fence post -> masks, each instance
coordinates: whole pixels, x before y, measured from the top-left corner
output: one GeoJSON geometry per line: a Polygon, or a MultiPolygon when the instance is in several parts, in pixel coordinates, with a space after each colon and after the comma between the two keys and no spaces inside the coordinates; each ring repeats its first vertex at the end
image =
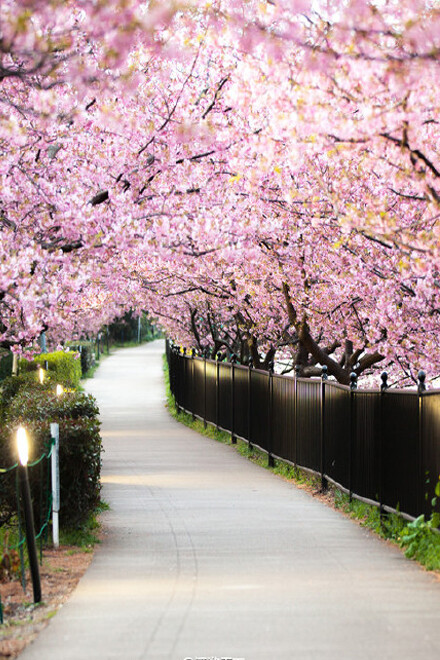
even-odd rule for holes
{"type": "Polygon", "coordinates": [[[268,467],[274,467],[275,463],[272,453],[273,425],[273,375],[274,365],[272,361],[268,366],[268,467]]]}
{"type": "Polygon", "coordinates": [[[193,421],[196,419],[195,414],[195,403],[196,399],[195,384],[195,349],[192,349],[191,354],[191,412],[193,421]]]}
{"type": "Polygon", "coordinates": [[[425,513],[425,491],[426,481],[424,469],[423,433],[423,395],[426,390],[426,383],[425,385],[426,373],[422,369],[418,373],[418,429],[419,451],[419,468],[420,490],[420,513],[425,513]]]}
{"type": "Polygon", "coordinates": [[[171,344],[170,349],[170,360],[169,364],[170,374],[170,384],[171,392],[175,400],[175,349],[174,344],[171,344]]]}
{"type": "Polygon", "coordinates": [[[325,474],[325,450],[326,446],[325,425],[325,384],[328,378],[328,367],[325,365],[322,366],[321,383],[321,430],[320,428],[321,436],[320,459],[321,463],[320,467],[321,477],[321,491],[324,492],[328,490],[328,483],[325,474]]]}
{"type": "Polygon", "coordinates": [[[178,405],[178,399],[180,383],[180,350],[176,345],[175,349],[174,370],[175,368],[174,387],[175,389],[174,394],[177,407],[178,405]]]}
{"type": "Polygon", "coordinates": [[[248,446],[251,451],[252,447],[252,431],[251,433],[252,425],[252,404],[251,389],[252,379],[251,375],[253,366],[252,358],[249,358],[248,369],[248,446]]]}
{"type": "Polygon", "coordinates": [[[357,375],[355,372],[351,372],[350,377],[350,435],[349,458],[349,500],[352,501],[353,485],[354,459],[354,439],[356,428],[355,392],[357,388],[357,375]]]}
{"type": "Polygon", "coordinates": [[[231,361],[231,444],[236,444],[237,440],[235,436],[235,368],[236,356],[232,354],[231,361]]]}
{"type": "Polygon", "coordinates": [[[207,427],[206,411],[207,405],[207,379],[206,375],[207,367],[207,359],[208,347],[206,347],[204,353],[204,413],[203,420],[205,430],[207,427]]]}
{"type": "Polygon", "coordinates": [[[182,395],[183,403],[183,412],[191,412],[187,409],[191,406],[191,401],[189,401],[189,405],[187,405],[188,401],[191,397],[191,377],[190,368],[191,360],[186,358],[190,357],[190,349],[183,348],[183,370],[184,378],[183,397],[182,395]]]}
{"type": "Polygon", "coordinates": [[[178,411],[179,413],[185,411],[185,406],[186,380],[186,362],[185,358],[186,354],[186,348],[184,347],[179,355],[179,386],[178,399],[179,397],[178,411]]]}
{"type": "Polygon", "coordinates": [[[380,442],[379,463],[379,509],[381,522],[385,518],[384,504],[385,474],[385,440],[386,436],[384,427],[385,423],[384,400],[386,391],[388,387],[387,379],[389,375],[384,371],[381,375],[382,384],[381,385],[380,410],[380,431],[379,438],[380,442]]]}
{"type": "Polygon", "coordinates": [[[298,460],[298,380],[300,372],[300,365],[295,365],[294,390],[294,430],[295,442],[294,461],[294,465],[296,469],[298,460]]]}
{"type": "Polygon", "coordinates": [[[180,366],[179,362],[180,356],[178,346],[173,346],[174,353],[173,364],[174,378],[173,376],[174,386],[174,395],[175,405],[178,413],[178,394],[180,374],[180,366]]]}
{"type": "Polygon", "coordinates": [[[216,356],[216,429],[219,430],[219,417],[220,397],[220,384],[219,380],[220,376],[220,364],[221,353],[217,351],[216,356]]]}

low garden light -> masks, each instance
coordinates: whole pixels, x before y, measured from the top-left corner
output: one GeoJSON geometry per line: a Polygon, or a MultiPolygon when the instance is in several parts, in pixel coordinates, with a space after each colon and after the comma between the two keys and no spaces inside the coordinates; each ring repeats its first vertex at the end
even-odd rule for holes
{"type": "Polygon", "coordinates": [[[44,383],[45,373],[44,369],[40,366],[38,370],[38,376],[40,384],[42,384],[44,383]]]}
{"type": "Polygon", "coordinates": [[[61,384],[57,384],[56,389],[56,396],[59,397],[63,394],[64,390],[62,385],[61,384]]]}
{"type": "Polygon", "coordinates": [[[16,437],[17,447],[19,459],[21,466],[27,466],[29,454],[29,447],[28,436],[25,427],[19,427],[17,431],[16,437]]]}
{"type": "Polygon", "coordinates": [[[19,464],[18,469],[20,488],[23,504],[27,545],[30,569],[33,587],[34,603],[41,602],[41,586],[36,545],[32,505],[30,490],[27,464],[29,457],[29,444],[28,435],[25,428],[21,426],[17,429],[16,438],[17,447],[19,458],[19,464]]]}

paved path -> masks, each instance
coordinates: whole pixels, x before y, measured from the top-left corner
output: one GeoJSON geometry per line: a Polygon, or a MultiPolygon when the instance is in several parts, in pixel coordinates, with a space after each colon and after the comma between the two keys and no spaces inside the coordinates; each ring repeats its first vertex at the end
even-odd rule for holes
{"type": "Polygon", "coordinates": [[[86,388],[97,397],[102,413],[104,446],[103,495],[112,508],[103,516],[105,538],[75,593],[40,636],[22,655],[20,660],[180,660],[200,658],[243,658],[247,660],[411,660],[440,659],[440,582],[401,556],[400,552],[281,479],[247,461],[230,447],[206,439],[175,422],[165,411],[161,372],[162,342],[120,351],[104,362],[86,388]]]}

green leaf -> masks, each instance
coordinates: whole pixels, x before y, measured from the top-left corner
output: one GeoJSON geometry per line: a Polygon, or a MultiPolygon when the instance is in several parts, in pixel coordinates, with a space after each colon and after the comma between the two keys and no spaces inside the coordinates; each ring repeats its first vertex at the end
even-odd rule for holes
{"type": "Polygon", "coordinates": [[[438,512],[434,512],[431,517],[431,526],[434,528],[438,528],[440,525],[440,513],[438,512]]]}

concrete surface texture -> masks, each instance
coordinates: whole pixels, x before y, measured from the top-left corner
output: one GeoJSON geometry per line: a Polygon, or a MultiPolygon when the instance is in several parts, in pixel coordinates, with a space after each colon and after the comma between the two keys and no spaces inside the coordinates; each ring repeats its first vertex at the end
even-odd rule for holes
{"type": "Polygon", "coordinates": [[[440,659],[440,581],[406,559],[394,548],[282,479],[250,463],[231,448],[201,436],[174,421],[165,410],[162,377],[163,341],[119,351],[102,363],[93,380],[87,382],[87,390],[97,397],[103,421],[103,497],[111,506],[102,518],[105,536],[89,568],[72,597],[33,644],[22,655],[21,660],[106,660],[115,659],[172,660],[219,659],[270,660],[389,660],[440,659]]]}

